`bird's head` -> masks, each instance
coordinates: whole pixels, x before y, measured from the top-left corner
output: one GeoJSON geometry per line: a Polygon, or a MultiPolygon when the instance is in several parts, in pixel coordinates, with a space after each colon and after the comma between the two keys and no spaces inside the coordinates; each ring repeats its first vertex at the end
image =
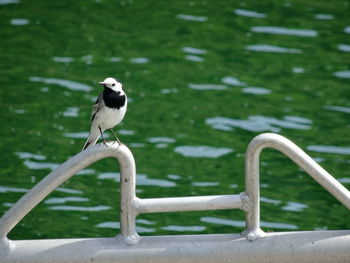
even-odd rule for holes
{"type": "Polygon", "coordinates": [[[120,93],[122,90],[122,84],[118,81],[115,79],[111,77],[109,77],[104,80],[104,81],[98,83],[101,85],[105,87],[113,90],[117,92],[119,91],[120,93]]]}

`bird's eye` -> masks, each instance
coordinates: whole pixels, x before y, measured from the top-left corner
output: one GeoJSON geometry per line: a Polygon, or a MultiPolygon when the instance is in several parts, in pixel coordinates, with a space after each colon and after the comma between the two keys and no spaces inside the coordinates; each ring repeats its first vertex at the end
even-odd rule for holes
{"type": "Polygon", "coordinates": [[[115,86],[115,83],[113,83],[112,86],[115,86]]]}

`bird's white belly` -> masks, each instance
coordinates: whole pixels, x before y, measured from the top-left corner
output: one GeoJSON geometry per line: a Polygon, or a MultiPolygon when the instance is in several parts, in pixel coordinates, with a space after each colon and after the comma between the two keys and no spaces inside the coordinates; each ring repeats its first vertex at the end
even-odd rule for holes
{"type": "Polygon", "coordinates": [[[112,128],[121,122],[124,117],[126,111],[126,107],[123,107],[118,110],[119,109],[115,109],[107,108],[107,107],[102,110],[98,112],[98,115],[96,120],[96,124],[103,130],[110,129],[112,128]]]}

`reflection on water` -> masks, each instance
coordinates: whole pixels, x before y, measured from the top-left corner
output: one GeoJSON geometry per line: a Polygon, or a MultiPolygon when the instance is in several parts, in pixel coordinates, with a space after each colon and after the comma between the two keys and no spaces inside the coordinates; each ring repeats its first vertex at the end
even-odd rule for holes
{"type": "Polygon", "coordinates": [[[77,175],[83,175],[90,174],[94,174],[97,172],[93,169],[84,169],[80,170],[80,171],[75,174],[77,175]]]}
{"type": "Polygon", "coordinates": [[[172,138],[166,137],[151,137],[153,138],[148,138],[147,141],[151,143],[155,143],[155,146],[158,148],[166,148],[170,143],[174,143],[176,140],[172,138]]]}
{"type": "Polygon", "coordinates": [[[234,151],[233,149],[229,148],[225,148],[206,146],[176,146],[174,150],[175,152],[180,154],[186,157],[191,157],[200,158],[204,157],[205,158],[217,158],[230,153],[234,151]]]}
{"type": "Polygon", "coordinates": [[[238,184],[230,184],[229,187],[234,189],[237,188],[238,188],[238,184]]]}
{"type": "Polygon", "coordinates": [[[261,196],[260,199],[260,201],[264,203],[268,203],[276,205],[280,204],[282,201],[280,200],[273,199],[261,196]]]}
{"type": "Polygon", "coordinates": [[[148,58],[140,57],[138,58],[130,58],[130,62],[136,64],[144,64],[149,62],[149,59],[148,58]]]}
{"type": "Polygon", "coordinates": [[[316,14],[313,16],[317,19],[322,20],[330,20],[334,19],[334,16],[330,14],[316,14]]]}
{"type": "Polygon", "coordinates": [[[338,50],[345,52],[350,52],[350,45],[344,44],[338,44],[337,46],[338,50]]]}
{"type": "Polygon", "coordinates": [[[201,187],[207,187],[218,186],[219,184],[219,182],[192,182],[192,186],[201,187]]]}
{"type": "Polygon", "coordinates": [[[282,207],[282,210],[289,211],[298,212],[302,211],[309,206],[306,205],[301,203],[288,201],[286,205],[282,207]]]}
{"type": "Polygon", "coordinates": [[[22,114],[26,113],[26,110],[22,109],[19,109],[10,107],[9,110],[17,114],[22,114]]]}
{"type": "Polygon", "coordinates": [[[192,55],[187,55],[186,54],[185,59],[193,62],[203,62],[204,60],[203,58],[198,56],[192,55]]]}
{"type": "Polygon", "coordinates": [[[137,174],[136,183],[137,185],[142,186],[150,186],[169,187],[175,187],[176,185],[176,183],[168,180],[162,179],[149,178],[148,175],[144,174],[137,174]]]}
{"type": "MultiPolygon", "coordinates": [[[[137,186],[150,186],[169,187],[175,187],[177,183],[168,180],[162,179],[149,178],[149,176],[145,174],[137,174],[136,177],[136,182],[137,186]]],[[[117,182],[121,181],[120,180],[120,173],[108,172],[104,172],[106,173],[102,173],[97,177],[100,179],[112,179],[117,182]]]]}
{"type": "Polygon", "coordinates": [[[87,202],[90,200],[87,198],[81,197],[77,197],[67,196],[69,197],[52,198],[50,198],[44,201],[45,204],[63,204],[69,202],[87,202]]]}
{"type": "Polygon", "coordinates": [[[265,88],[259,87],[245,87],[247,88],[243,88],[242,91],[244,93],[258,95],[263,95],[270,94],[271,92],[271,90],[265,88]]]}
{"type": "Polygon", "coordinates": [[[216,84],[193,84],[191,83],[187,86],[191,89],[198,90],[225,90],[227,87],[228,86],[216,84]]]}
{"type": "Polygon", "coordinates": [[[135,131],[133,130],[121,129],[117,131],[118,134],[123,135],[134,135],[135,133],[135,131]]]}
{"type": "Polygon", "coordinates": [[[12,187],[6,186],[0,186],[0,193],[6,193],[10,192],[23,193],[27,192],[30,190],[23,188],[12,187]]]}
{"type": "Polygon", "coordinates": [[[257,44],[255,45],[247,45],[246,48],[247,50],[259,52],[264,52],[281,53],[302,53],[302,50],[293,48],[287,48],[273,45],[265,44],[257,44]]]}
{"type": "Polygon", "coordinates": [[[121,62],[122,60],[122,58],[120,57],[110,57],[109,60],[111,62],[121,62]]]}
{"type": "Polygon", "coordinates": [[[186,20],[190,21],[203,22],[207,21],[207,17],[201,16],[197,16],[185,14],[178,14],[176,17],[180,19],[186,20]]]}
{"type": "Polygon", "coordinates": [[[214,117],[205,119],[206,124],[211,125],[214,129],[226,131],[231,131],[235,128],[241,128],[241,129],[253,132],[261,132],[266,131],[279,132],[283,128],[296,129],[303,130],[307,130],[311,128],[312,121],[308,119],[295,116],[286,116],[281,120],[272,117],[262,116],[257,116],[249,116],[247,120],[236,119],[224,117],[214,117]]]}
{"type": "Polygon", "coordinates": [[[55,62],[64,63],[69,63],[75,60],[73,59],[75,58],[69,57],[61,57],[55,56],[51,59],[55,62]]]}
{"type": "Polygon", "coordinates": [[[339,178],[338,181],[343,184],[350,184],[350,178],[339,178]]]}
{"type": "Polygon", "coordinates": [[[17,4],[21,2],[18,0],[0,0],[0,5],[13,4],[17,4]]]}
{"type": "Polygon", "coordinates": [[[29,169],[35,170],[46,169],[54,170],[55,169],[60,165],[56,163],[42,162],[38,162],[27,160],[25,160],[24,163],[25,166],[29,169]]]}
{"type": "Polygon", "coordinates": [[[162,89],[161,92],[163,94],[178,93],[178,89],[174,88],[170,88],[172,89],[162,89]]]}
{"type": "Polygon", "coordinates": [[[203,49],[201,49],[190,47],[183,47],[182,50],[183,52],[192,54],[197,55],[203,55],[207,53],[207,51],[203,49]]]}
{"type": "MultiPolygon", "coordinates": [[[[104,222],[96,225],[97,228],[107,228],[116,229],[120,229],[120,222],[104,222]]],[[[136,227],[136,231],[139,233],[154,233],[156,230],[157,229],[145,227],[141,226],[143,227],[137,225],[136,227]]]]}
{"type": "Polygon", "coordinates": [[[235,9],[234,12],[236,15],[248,17],[259,18],[266,18],[267,16],[266,14],[253,11],[249,10],[239,9],[235,9]]]}
{"type": "Polygon", "coordinates": [[[245,86],[246,84],[247,83],[243,82],[236,78],[234,77],[228,76],[223,78],[222,77],[222,81],[224,84],[236,86],[245,86]]]}
{"type": "MultiPolygon", "coordinates": [[[[64,133],[63,136],[69,138],[85,139],[88,138],[89,132],[76,132],[74,133],[64,133]]],[[[104,135],[105,136],[103,137],[108,138],[108,134],[104,135]]]]}
{"type": "Polygon", "coordinates": [[[325,106],[324,108],[328,110],[336,111],[340,112],[349,113],[350,115],[350,107],[334,106],[325,106]]]}
{"type": "Polygon", "coordinates": [[[255,26],[250,28],[252,32],[263,33],[273,34],[284,35],[296,36],[305,37],[314,37],[318,36],[318,34],[315,30],[305,29],[296,29],[280,27],[270,26],[255,26]]]}
{"type": "Polygon", "coordinates": [[[146,144],[144,143],[134,143],[136,142],[132,143],[129,144],[131,148],[142,148],[146,146],[146,144]]]}
{"type": "Polygon", "coordinates": [[[42,160],[46,160],[46,157],[42,155],[38,154],[35,154],[27,152],[16,152],[16,154],[19,158],[24,159],[29,159],[42,160]]]}
{"type": "Polygon", "coordinates": [[[60,192],[72,194],[82,194],[84,193],[80,190],[72,189],[69,188],[59,187],[55,189],[55,191],[60,192]]]}
{"type": "Polygon", "coordinates": [[[157,230],[155,228],[151,228],[142,226],[136,226],[136,231],[139,233],[153,233],[157,230]]]}
{"type": "Polygon", "coordinates": [[[299,227],[297,225],[285,223],[274,222],[270,222],[261,220],[260,223],[261,227],[276,229],[296,230],[299,229],[299,227]]]}
{"type": "Polygon", "coordinates": [[[154,221],[152,221],[145,219],[136,219],[136,223],[138,224],[153,225],[157,222],[154,221]]]}
{"type": "Polygon", "coordinates": [[[90,55],[86,55],[82,57],[81,58],[82,61],[89,65],[93,63],[93,55],[89,54],[90,55]]]}
{"type": "Polygon", "coordinates": [[[69,107],[66,109],[67,110],[63,112],[63,116],[68,117],[78,117],[79,108],[75,107],[69,107]]]}
{"type": "Polygon", "coordinates": [[[14,18],[16,19],[11,19],[10,23],[13,25],[18,26],[26,25],[30,23],[31,22],[27,19],[21,18],[14,18]]]}
{"type": "Polygon", "coordinates": [[[203,222],[217,224],[221,225],[225,225],[239,227],[245,227],[245,221],[237,220],[232,220],[220,218],[214,217],[202,217],[201,220],[203,222]]]}
{"type": "Polygon", "coordinates": [[[182,177],[180,175],[174,174],[168,174],[166,177],[169,179],[176,180],[180,179],[182,177]]]}
{"type": "Polygon", "coordinates": [[[304,68],[298,67],[293,67],[292,69],[293,73],[297,74],[304,73],[305,69],[304,71],[304,68]]]}
{"type": "Polygon", "coordinates": [[[80,206],[74,206],[63,205],[59,206],[49,206],[48,209],[50,210],[67,211],[81,211],[96,212],[103,211],[111,209],[111,207],[102,205],[86,207],[80,206]]]}
{"type": "Polygon", "coordinates": [[[152,138],[148,138],[147,141],[151,143],[174,143],[176,140],[174,138],[166,137],[150,137],[152,138]]]}
{"type": "Polygon", "coordinates": [[[190,47],[183,47],[182,50],[185,53],[189,53],[185,55],[185,59],[190,61],[197,62],[203,62],[204,60],[204,58],[199,55],[204,55],[208,52],[206,50],[190,47]]]}
{"type": "Polygon", "coordinates": [[[81,83],[69,80],[63,79],[52,78],[36,77],[30,77],[30,81],[35,82],[39,82],[47,84],[52,84],[67,88],[71,90],[80,91],[88,91],[92,90],[92,87],[81,83]]]}
{"type": "Polygon", "coordinates": [[[344,29],[344,32],[350,34],[350,26],[346,26],[344,29]]]}
{"type": "Polygon", "coordinates": [[[320,145],[309,145],[308,147],[307,145],[307,150],[322,153],[338,154],[345,155],[350,155],[350,147],[331,146],[320,145]]]}
{"type": "Polygon", "coordinates": [[[350,70],[345,70],[347,71],[342,71],[334,72],[334,76],[340,78],[350,78],[350,70]]]}

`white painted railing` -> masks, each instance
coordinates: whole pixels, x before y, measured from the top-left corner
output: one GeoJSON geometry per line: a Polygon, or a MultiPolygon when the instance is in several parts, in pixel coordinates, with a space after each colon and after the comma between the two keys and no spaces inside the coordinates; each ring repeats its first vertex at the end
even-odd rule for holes
{"type": "Polygon", "coordinates": [[[246,192],[234,195],[224,195],[141,199],[136,197],[135,190],[136,171],[134,159],[128,148],[124,145],[109,143],[108,147],[101,144],[91,147],[71,158],[48,175],[19,200],[0,220],[0,262],[89,262],[94,260],[104,262],[258,262],[330,262],[350,262],[350,230],[336,231],[287,232],[275,233],[264,233],[260,228],[259,185],[259,158],[261,151],[265,148],[274,148],[285,154],[304,170],[350,210],[350,192],[291,141],[281,136],[274,134],[263,134],[254,138],[247,149],[246,158],[246,192]],[[70,239],[48,240],[31,240],[13,241],[7,239],[7,235],[23,217],[50,193],[80,170],[105,157],[114,157],[119,161],[121,173],[120,182],[121,191],[120,205],[121,209],[120,218],[121,233],[115,238],[70,239]],[[241,234],[203,235],[142,237],[137,234],[135,222],[137,215],[144,213],[175,212],[201,210],[216,210],[218,209],[243,209],[246,213],[246,229],[241,234]]]}

